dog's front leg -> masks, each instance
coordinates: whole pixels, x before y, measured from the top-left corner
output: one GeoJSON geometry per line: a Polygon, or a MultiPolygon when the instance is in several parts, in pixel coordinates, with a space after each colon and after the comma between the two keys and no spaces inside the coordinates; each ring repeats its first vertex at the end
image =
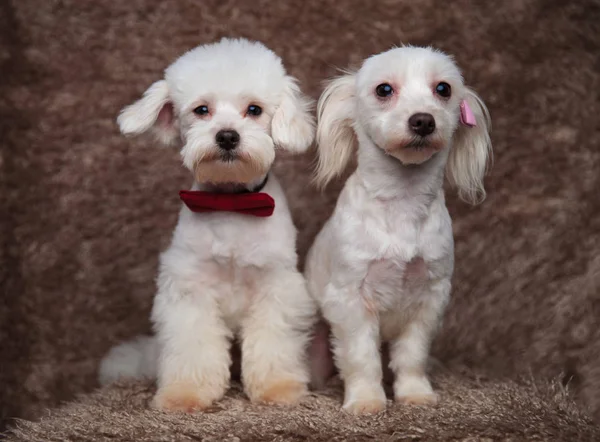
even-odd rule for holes
{"type": "Polygon", "coordinates": [[[422,296],[426,299],[402,332],[390,345],[390,366],[396,377],[394,384],[394,394],[396,402],[418,405],[432,405],[437,403],[438,397],[432,388],[426,373],[426,368],[429,351],[432,338],[439,325],[440,317],[447,302],[450,291],[450,280],[444,280],[434,284],[428,292],[422,296]]]}
{"type": "Polygon", "coordinates": [[[306,393],[309,379],[307,356],[307,348],[311,329],[316,319],[316,306],[308,294],[304,279],[301,274],[294,269],[277,271],[262,276],[259,281],[260,293],[257,293],[242,327],[242,377],[246,393],[253,402],[281,404],[293,404],[306,393]]]}
{"type": "MultiPolygon", "coordinates": [[[[336,362],[345,386],[344,410],[354,414],[367,414],[376,413],[385,409],[386,405],[386,398],[382,383],[382,369],[380,351],[379,323],[377,314],[369,310],[365,304],[358,295],[358,289],[352,293],[328,293],[328,299],[339,299],[342,305],[335,304],[324,306],[323,310],[326,318],[331,324],[334,341],[333,348],[336,362]]],[[[329,291],[334,290],[330,285],[329,291]]]]}
{"type": "Polygon", "coordinates": [[[229,352],[231,333],[221,317],[215,296],[209,291],[203,293],[201,287],[186,287],[164,277],[159,282],[160,289],[155,300],[153,315],[157,337],[161,346],[158,369],[158,390],[154,399],[154,406],[164,410],[189,412],[206,409],[214,402],[222,398],[229,386],[231,357],[229,352]]]}

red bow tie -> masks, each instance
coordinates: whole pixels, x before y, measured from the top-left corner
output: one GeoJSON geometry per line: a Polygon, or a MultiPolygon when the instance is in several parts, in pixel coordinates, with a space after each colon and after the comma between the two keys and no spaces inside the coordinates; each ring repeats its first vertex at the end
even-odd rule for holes
{"type": "Polygon", "coordinates": [[[274,199],[266,193],[260,193],[256,192],[235,194],[204,192],[205,191],[188,191],[182,190],[179,193],[181,199],[192,212],[198,213],[216,211],[223,211],[234,212],[261,217],[268,217],[272,215],[274,210],[275,204],[274,199]]]}

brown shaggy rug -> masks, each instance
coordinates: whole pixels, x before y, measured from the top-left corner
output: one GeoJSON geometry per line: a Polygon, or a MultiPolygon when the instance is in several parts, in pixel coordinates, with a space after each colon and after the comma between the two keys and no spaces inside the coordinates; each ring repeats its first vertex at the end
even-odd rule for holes
{"type": "MultiPolygon", "coordinates": [[[[260,39],[282,56],[288,68],[315,99],[321,91],[321,81],[337,72],[335,68],[358,64],[365,57],[399,43],[432,44],[455,55],[467,81],[488,103],[492,116],[495,163],[487,180],[488,200],[474,208],[458,202],[452,190],[447,193],[455,228],[456,258],[453,298],[432,353],[445,365],[464,365],[493,379],[529,376],[542,383],[559,378],[569,389],[581,409],[600,420],[600,118],[600,4],[594,0],[510,0],[499,2],[415,0],[278,0],[4,0],[0,2],[0,349],[0,419],[46,417],[47,410],[95,388],[98,361],[113,344],[147,331],[158,255],[168,242],[180,206],[176,191],[190,183],[175,149],[160,149],[141,139],[129,140],[119,135],[114,121],[118,112],[161,76],[162,69],[188,48],[228,35],[260,39]]],[[[578,428],[593,441],[591,424],[562,400],[546,396],[533,388],[497,383],[463,383],[437,379],[448,399],[434,410],[410,411],[397,409],[367,423],[339,415],[333,398],[310,398],[298,411],[255,409],[235,397],[223,403],[224,411],[201,417],[170,417],[151,412],[142,407],[150,393],[142,387],[122,387],[93,395],[58,410],[38,424],[20,424],[22,436],[28,440],[82,440],[77,432],[109,440],[119,428],[133,440],[148,440],[152,431],[166,440],[199,438],[203,431],[216,435],[219,428],[259,437],[261,430],[280,440],[298,430],[323,431],[323,439],[362,430],[376,440],[413,436],[432,439],[480,437],[490,426],[490,438],[571,438],[578,428]],[[248,411],[239,417],[231,407],[248,411]],[[201,419],[207,427],[191,425],[201,419]]],[[[331,210],[341,183],[320,194],[308,184],[312,154],[299,158],[281,157],[276,168],[287,192],[298,230],[301,261],[311,241],[331,210]]]]}
{"type": "Polygon", "coordinates": [[[413,407],[390,404],[386,413],[369,417],[355,417],[341,411],[341,385],[335,382],[322,393],[310,395],[295,408],[284,408],[250,405],[237,384],[226,398],[206,413],[190,414],[169,414],[150,409],[148,405],[154,392],[153,386],[146,383],[120,384],[82,398],[53,412],[36,423],[20,421],[7,441],[129,441],[133,442],[184,441],[379,441],[533,441],[538,440],[574,442],[600,440],[600,429],[571,402],[560,387],[549,385],[538,387],[528,384],[484,380],[471,377],[456,377],[445,374],[434,377],[434,384],[442,395],[442,402],[436,407],[413,407]]]}

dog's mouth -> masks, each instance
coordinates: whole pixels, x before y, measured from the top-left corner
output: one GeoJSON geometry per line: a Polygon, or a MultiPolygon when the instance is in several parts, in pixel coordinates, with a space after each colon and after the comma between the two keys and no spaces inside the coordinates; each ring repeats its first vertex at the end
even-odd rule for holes
{"type": "Polygon", "coordinates": [[[398,153],[405,151],[416,153],[427,151],[437,152],[443,149],[443,142],[437,137],[426,136],[424,137],[416,135],[408,138],[392,140],[391,139],[384,150],[389,154],[398,153]]]}
{"type": "Polygon", "coordinates": [[[426,137],[416,136],[407,142],[402,148],[405,149],[411,149],[418,152],[423,150],[429,147],[436,148],[437,146],[433,143],[431,139],[426,137]]]}
{"type": "Polygon", "coordinates": [[[220,153],[219,157],[219,161],[226,163],[231,163],[239,159],[239,155],[237,152],[229,151],[225,151],[220,153]]]}
{"type": "Polygon", "coordinates": [[[389,148],[385,149],[386,153],[397,159],[404,165],[414,165],[421,164],[427,161],[437,153],[443,149],[444,145],[442,140],[437,137],[430,137],[412,136],[412,137],[399,140],[397,139],[389,144],[389,148]]]}

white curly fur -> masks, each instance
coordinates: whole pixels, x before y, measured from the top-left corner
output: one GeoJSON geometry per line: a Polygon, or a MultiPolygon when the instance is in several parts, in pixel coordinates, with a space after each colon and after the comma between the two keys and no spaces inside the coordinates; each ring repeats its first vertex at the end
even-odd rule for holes
{"type": "MultiPolygon", "coordinates": [[[[292,403],[305,393],[309,375],[305,353],[310,330],[316,315],[316,306],[308,294],[303,276],[297,271],[296,233],[284,194],[276,178],[270,174],[264,191],[274,198],[276,206],[272,217],[262,218],[227,212],[193,213],[183,206],[169,248],[161,255],[158,284],[152,315],[156,338],[140,338],[113,349],[102,362],[99,379],[105,384],[121,377],[158,376],[158,390],[153,404],[162,409],[188,411],[206,408],[223,396],[229,385],[232,339],[240,339],[242,350],[242,377],[246,391],[251,400],[259,402],[292,403]]],[[[185,54],[166,70],[165,78],[152,85],[140,100],[124,109],[118,119],[121,130],[128,135],[153,131],[163,143],[182,141],[181,160],[196,178],[192,189],[209,189],[222,192],[253,187],[264,180],[274,160],[276,147],[299,153],[308,148],[314,137],[314,122],[310,112],[310,102],[300,91],[295,80],[286,74],[279,57],[261,44],[244,40],[224,39],[218,43],[201,46],[185,54]],[[224,129],[235,130],[241,135],[235,160],[224,160],[215,139],[217,132],[224,129]],[[260,117],[247,114],[249,104],[263,108],[260,117]],[[202,105],[209,107],[208,115],[198,116],[193,110],[202,105]]]]}

